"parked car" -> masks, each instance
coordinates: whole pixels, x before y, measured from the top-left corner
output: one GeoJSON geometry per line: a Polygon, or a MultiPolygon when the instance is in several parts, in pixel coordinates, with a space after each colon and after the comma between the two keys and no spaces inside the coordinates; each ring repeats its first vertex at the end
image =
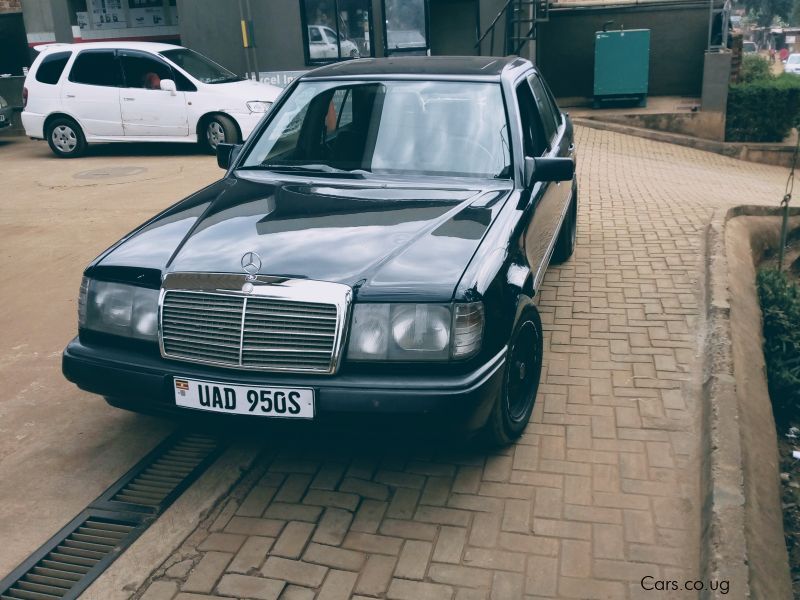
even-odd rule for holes
{"type": "Polygon", "coordinates": [[[79,295],[79,331],[63,353],[63,373],[82,389],[105,396],[109,404],[136,411],[181,415],[209,412],[241,418],[275,417],[323,420],[336,413],[378,413],[445,416],[437,422],[480,432],[495,443],[510,443],[523,432],[534,406],[542,365],[543,331],[536,305],[548,263],[568,260],[575,246],[578,202],[572,125],[531,63],[518,57],[423,57],[350,62],[317,69],[295,80],[244,146],[218,145],[218,163],[227,170],[223,178],[154,217],[99,256],[86,268],[79,295]]]}
{"type": "Polygon", "coordinates": [[[332,28],[322,25],[312,25],[308,27],[309,49],[309,55],[312,60],[339,59],[339,46],[341,46],[341,57],[346,58],[360,58],[360,53],[355,43],[341,35],[338,36],[339,41],[337,45],[337,34],[332,28]]]}
{"type": "Polygon", "coordinates": [[[88,143],[146,141],[195,142],[212,151],[220,142],[237,143],[247,138],[281,91],[278,87],[243,79],[195,51],[174,45],[140,42],[96,42],[79,44],[50,44],[41,49],[25,80],[23,95],[25,104],[22,119],[27,135],[35,139],[45,139],[58,157],[76,157],[83,154],[88,143]]]}
{"type": "Polygon", "coordinates": [[[744,54],[751,53],[757,53],[758,49],[757,44],[754,42],[748,41],[744,41],[742,48],[744,54]]]}
{"type": "Polygon", "coordinates": [[[13,113],[14,107],[10,106],[4,97],[0,95],[0,130],[11,126],[12,122],[13,113]]]}
{"type": "Polygon", "coordinates": [[[784,72],[794,74],[800,74],[800,53],[793,53],[788,56],[785,62],[784,67],[784,72]]]}

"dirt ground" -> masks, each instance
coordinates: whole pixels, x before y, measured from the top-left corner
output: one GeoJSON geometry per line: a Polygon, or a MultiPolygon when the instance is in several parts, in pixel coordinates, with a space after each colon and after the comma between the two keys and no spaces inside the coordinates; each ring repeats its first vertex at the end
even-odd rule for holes
{"type": "Polygon", "coordinates": [[[99,397],[81,391],[61,375],[61,351],[77,329],[76,301],[82,270],[92,258],[151,215],[223,175],[212,156],[198,155],[193,147],[153,145],[95,146],[89,156],[75,160],[55,159],[45,143],[18,139],[0,139],[0,272],[2,276],[0,326],[0,510],[0,573],[5,575],[168,434],[169,423],[112,409],[99,397]]]}

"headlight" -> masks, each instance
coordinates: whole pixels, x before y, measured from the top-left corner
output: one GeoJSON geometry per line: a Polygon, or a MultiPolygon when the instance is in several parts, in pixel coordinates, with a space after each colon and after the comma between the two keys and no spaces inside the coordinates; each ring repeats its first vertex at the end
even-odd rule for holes
{"type": "Polygon", "coordinates": [[[8,104],[4,97],[0,96],[0,108],[3,108],[7,106],[8,104]]]}
{"type": "Polygon", "coordinates": [[[483,305],[479,303],[449,305],[435,304],[361,304],[355,303],[347,357],[353,360],[423,361],[447,360],[451,358],[467,358],[474,355],[480,349],[483,327],[483,305]]]}
{"type": "Polygon", "coordinates": [[[138,339],[154,341],[157,339],[158,290],[148,289],[130,285],[91,280],[84,277],[81,286],[78,305],[79,309],[79,327],[94,331],[138,339]]]}
{"type": "Polygon", "coordinates": [[[247,101],[246,105],[249,111],[255,113],[264,113],[268,111],[272,104],[272,102],[262,101],[247,101]]]}

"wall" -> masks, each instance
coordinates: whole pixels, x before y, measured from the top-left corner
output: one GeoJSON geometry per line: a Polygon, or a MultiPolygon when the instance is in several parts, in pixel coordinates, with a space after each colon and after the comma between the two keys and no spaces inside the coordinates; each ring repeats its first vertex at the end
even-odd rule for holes
{"type": "Polygon", "coordinates": [[[0,0],[0,14],[11,13],[17,13],[22,11],[21,0],[0,0]]]}
{"type": "Polygon", "coordinates": [[[708,36],[709,6],[706,2],[690,4],[655,3],[625,7],[592,7],[551,9],[550,21],[539,25],[537,49],[539,66],[553,89],[554,94],[560,98],[585,98],[593,96],[594,64],[594,33],[603,29],[604,22],[612,20],[616,23],[610,29],[618,29],[621,23],[627,29],[647,28],[651,30],[649,94],[699,97],[701,93],[704,57],[708,36]]]}

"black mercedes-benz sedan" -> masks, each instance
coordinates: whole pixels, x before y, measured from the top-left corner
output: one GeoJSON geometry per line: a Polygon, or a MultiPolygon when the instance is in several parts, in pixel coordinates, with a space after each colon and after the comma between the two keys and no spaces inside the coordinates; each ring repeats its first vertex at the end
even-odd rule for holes
{"type": "Polygon", "coordinates": [[[575,246],[578,197],[572,125],[531,63],[520,58],[456,57],[351,60],[314,70],[290,84],[244,146],[220,145],[217,159],[226,176],[147,221],[94,260],[86,269],[80,290],[78,335],[63,352],[63,373],[71,381],[122,409],[179,416],[207,412],[254,420],[268,418],[324,420],[338,413],[385,413],[416,418],[433,415],[499,444],[510,443],[523,432],[534,407],[542,364],[542,326],[536,305],[548,263],[568,260],[575,246]]]}

